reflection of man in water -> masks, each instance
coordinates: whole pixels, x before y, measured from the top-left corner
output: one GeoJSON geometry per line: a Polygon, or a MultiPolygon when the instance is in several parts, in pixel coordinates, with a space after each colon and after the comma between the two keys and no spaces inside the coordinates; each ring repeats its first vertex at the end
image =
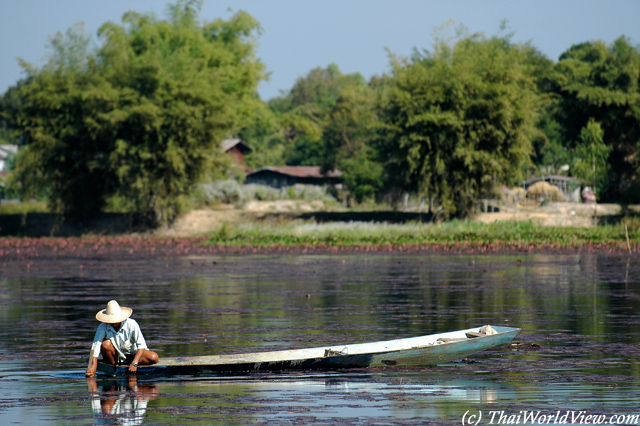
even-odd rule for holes
{"type": "Polygon", "coordinates": [[[98,424],[114,424],[127,426],[132,425],[139,425],[143,423],[148,401],[156,398],[158,394],[156,386],[151,384],[142,384],[138,385],[136,376],[128,376],[126,384],[122,381],[105,381],[103,385],[102,394],[98,395],[98,384],[94,378],[87,379],[88,388],[92,395],[91,401],[94,414],[96,416],[98,424]]]}
{"type": "Polygon", "coordinates": [[[102,323],[98,328],[95,335],[88,367],[86,373],[86,377],[93,377],[97,369],[97,358],[101,353],[105,363],[112,364],[129,365],[128,372],[136,373],[138,365],[150,365],[158,362],[158,356],[155,352],[148,350],[146,343],[139,326],[135,320],[129,318],[132,312],[132,308],[120,307],[117,301],[113,300],[107,303],[107,308],[96,314],[96,319],[102,323]]]}

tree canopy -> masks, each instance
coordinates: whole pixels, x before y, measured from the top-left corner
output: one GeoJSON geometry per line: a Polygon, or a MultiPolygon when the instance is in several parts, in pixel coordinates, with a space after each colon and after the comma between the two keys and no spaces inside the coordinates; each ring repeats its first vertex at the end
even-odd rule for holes
{"type": "Polygon", "coordinates": [[[19,157],[16,172],[22,182],[49,185],[51,206],[73,215],[88,216],[102,210],[109,197],[118,196],[130,201],[135,209],[146,213],[160,222],[171,221],[180,210],[181,200],[204,175],[221,173],[224,160],[217,145],[259,101],[256,90],[258,82],[264,78],[264,65],[255,58],[255,34],[260,28],[256,20],[244,12],[238,12],[230,19],[201,24],[198,19],[199,2],[180,1],[171,7],[167,20],[159,20],[153,16],[129,12],[122,17],[122,25],[108,22],[99,29],[100,46],[93,50],[89,48],[89,38],[80,26],[52,38],[49,62],[39,69],[23,64],[29,75],[18,90],[21,106],[11,111],[12,124],[22,132],[28,145],[19,157]],[[28,177],[34,170],[38,170],[40,175],[28,177]]]}
{"type": "Polygon", "coordinates": [[[599,123],[591,119],[581,131],[580,136],[580,141],[575,149],[576,159],[574,167],[574,172],[575,176],[583,180],[587,185],[593,185],[596,192],[596,196],[599,197],[602,190],[605,188],[611,168],[608,162],[608,158],[613,148],[604,143],[604,133],[599,123]]]}
{"type": "Polygon", "coordinates": [[[319,67],[311,70],[306,76],[299,78],[288,93],[269,102],[270,114],[262,111],[254,125],[240,132],[243,138],[252,137],[258,149],[248,157],[248,163],[255,167],[284,164],[321,166],[324,171],[338,169],[342,171],[345,184],[358,202],[373,197],[383,184],[383,167],[378,158],[375,142],[379,125],[376,94],[360,74],[343,74],[337,65],[331,64],[325,68],[319,67]]]}
{"type": "Polygon", "coordinates": [[[359,73],[343,74],[336,64],[314,68],[280,96],[263,103],[257,94],[257,85],[266,78],[265,67],[256,57],[256,36],[262,31],[257,21],[244,12],[210,22],[199,21],[200,0],[180,0],[169,7],[166,19],[134,12],[125,13],[120,24],[107,22],[100,28],[96,44],[80,24],[51,38],[48,61],[40,68],[21,62],[28,75],[0,98],[0,142],[19,141],[23,144],[10,180],[27,197],[45,193],[53,209],[77,216],[90,216],[118,202],[126,211],[141,211],[161,224],[177,217],[196,183],[228,174],[229,158],[220,152],[219,142],[228,137],[241,137],[255,149],[244,160],[249,168],[285,165],[321,166],[324,171],[341,169],[346,196],[357,202],[408,192],[426,199],[446,217],[470,215],[483,197],[493,197],[502,185],[519,186],[522,178],[562,172],[581,179],[587,185],[595,185],[599,199],[635,202],[640,194],[639,168],[640,130],[640,50],[623,36],[609,44],[596,40],[571,46],[556,63],[529,44],[513,44],[510,34],[491,36],[470,33],[460,25],[453,36],[441,31],[431,50],[416,50],[408,59],[390,55],[390,72],[367,80],[359,73]]]}
{"type": "Polygon", "coordinates": [[[613,199],[630,192],[640,194],[637,177],[639,167],[638,154],[640,139],[640,52],[625,37],[620,37],[609,46],[602,42],[587,42],[573,46],[562,54],[550,78],[553,84],[552,89],[558,100],[558,107],[555,112],[560,128],[568,147],[572,149],[579,145],[581,140],[581,133],[592,119],[599,124],[603,133],[603,143],[612,148],[608,160],[611,171],[608,181],[615,185],[603,185],[605,199],[613,199]]]}
{"type": "Polygon", "coordinates": [[[507,38],[474,35],[464,37],[452,47],[443,42],[435,46],[434,52],[417,53],[409,60],[395,60],[386,114],[389,136],[385,148],[393,174],[401,187],[431,197],[441,206],[447,216],[455,214],[467,215],[473,210],[479,197],[491,194],[497,182],[510,184],[520,178],[529,158],[538,102],[533,77],[528,71],[524,58],[523,47],[511,44],[507,38]]]}

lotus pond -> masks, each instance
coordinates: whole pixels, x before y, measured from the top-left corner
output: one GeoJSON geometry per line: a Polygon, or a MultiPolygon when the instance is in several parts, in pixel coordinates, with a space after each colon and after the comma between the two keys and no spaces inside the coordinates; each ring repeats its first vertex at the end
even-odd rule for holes
{"type": "Polygon", "coordinates": [[[170,255],[157,252],[109,254],[88,250],[49,252],[32,258],[13,254],[0,259],[0,424],[51,425],[117,424],[479,424],[589,423],[594,418],[617,424],[638,424],[640,392],[640,256],[598,253],[508,254],[366,253],[269,253],[170,255]],[[344,372],[308,371],[223,377],[195,376],[145,379],[141,377],[85,379],[84,374],[91,340],[98,324],[94,316],[112,298],[132,308],[150,347],[161,356],[200,355],[287,349],[408,337],[488,324],[518,326],[524,329],[512,344],[436,367],[353,370],[344,372]]]}

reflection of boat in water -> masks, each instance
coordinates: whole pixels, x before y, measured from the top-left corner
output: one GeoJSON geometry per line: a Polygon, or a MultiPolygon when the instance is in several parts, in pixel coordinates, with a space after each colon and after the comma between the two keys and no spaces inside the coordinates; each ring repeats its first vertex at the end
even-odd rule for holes
{"type": "MultiPolygon", "coordinates": [[[[140,366],[136,373],[140,375],[204,374],[294,370],[333,370],[353,368],[367,368],[392,366],[401,367],[415,367],[436,365],[468,356],[486,349],[508,343],[519,333],[519,328],[485,326],[463,330],[417,337],[369,343],[343,345],[292,350],[237,354],[166,358],[161,358],[159,363],[151,366],[140,366]]],[[[127,366],[114,366],[98,362],[98,372],[114,375],[127,374],[127,366]]]]}
{"type": "Polygon", "coordinates": [[[131,425],[139,425],[143,423],[148,401],[156,398],[158,394],[157,387],[152,384],[138,384],[136,376],[130,376],[125,379],[117,380],[105,380],[97,381],[92,378],[87,380],[89,390],[92,395],[91,401],[94,415],[98,424],[131,425]],[[99,385],[102,390],[99,392],[99,385]]]}

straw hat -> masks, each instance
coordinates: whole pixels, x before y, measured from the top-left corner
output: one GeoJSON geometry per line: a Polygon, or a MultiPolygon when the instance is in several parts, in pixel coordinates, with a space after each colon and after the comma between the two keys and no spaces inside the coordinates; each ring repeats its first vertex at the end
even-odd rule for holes
{"type": "Polygon", "coordinates": [[[112,300],[107,303],[107,308],[98,312],[96,315],[96,319],[101,322],[108,323],[112,324],[121,322],[130,317],[132,313],[132,309],[127,307],[121,307],[116,300],[112,300]]]}

